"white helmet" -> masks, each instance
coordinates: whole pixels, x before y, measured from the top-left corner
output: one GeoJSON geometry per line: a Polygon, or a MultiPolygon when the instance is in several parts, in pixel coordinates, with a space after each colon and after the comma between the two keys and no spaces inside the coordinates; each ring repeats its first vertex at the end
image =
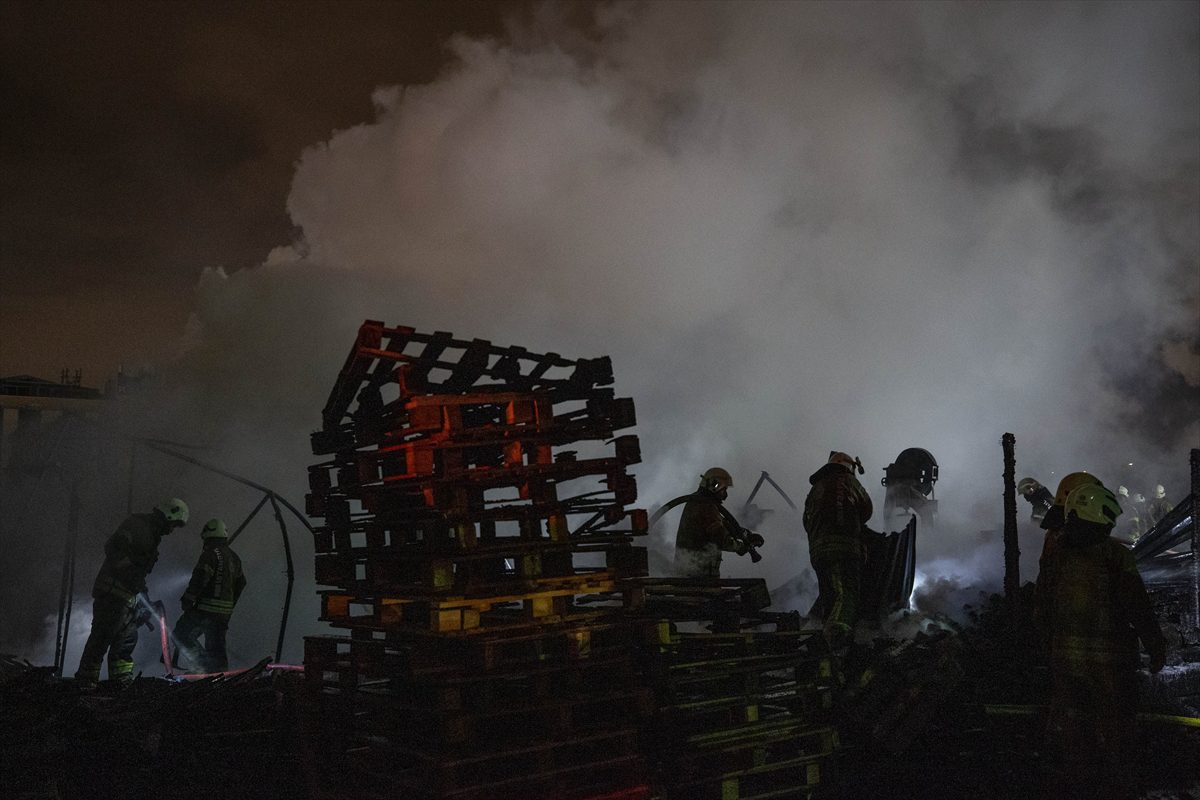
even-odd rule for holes
{"type": "Polygon", "coordinates": [[[201,532],[201,538],[206,540],[209,539],[228,539],[229,536],[226,524],[221,519],[213,518],[208,521],[204,526],[201,532]]]}
{"type": "Polygon", "coordinates": [[[1122,485],[1118,487],[1118,495],[1122,497],[1129,497],[1129,492],[1128,488],[1122,485]]]}
{"type": "Polygon", "coordinates": [[[163,515],[172,527],[178,527],[186,524],[189,517],[189,510],[187,504],[182,500],[175,497],[156,506],[155,509],[163,515]]]}
{"type": "Polygon", "coordinates": [[[1154,496],[1157,499],[1165,499],[1165,487],[1162,485],[1155,485],[1154,496]]]}

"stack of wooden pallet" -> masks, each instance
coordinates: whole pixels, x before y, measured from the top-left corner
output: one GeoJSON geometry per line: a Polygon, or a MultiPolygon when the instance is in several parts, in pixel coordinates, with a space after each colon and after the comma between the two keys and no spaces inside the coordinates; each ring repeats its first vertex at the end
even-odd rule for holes
{"type": "Polygon", "coordinates": [[[328,459],[310,469],[309,514],[325,518],[316,535],[316,578],[322,590],[322,618],[350,636],[306,639],[307,677],[343,715],[346,729],[360,746],[361,765],[385,790],[432,798],[635,797],[649,793],[636,733],[652,707],[652,693],[634,678],[635,654],[645,626],[621,612],[641,605],[642,586],[624,581],[646,574],[646,551],[634,543],[646,530],[646,513],[632,508],[637,487],[625,468],[641,459],[636,436],[614,433],[635,424],[632,401],[613,397],[608,359],[571,361],[551,355],[366,322],[326,405],[322,430],[313,436],[314,452],[328,459]]]}
{"type": "Polygon", "coordinates": [[[759,798],[806,797],[816,788],[838,742],[836,730],[828,723],[832,705],[833,679],[831,664],[819,634],[800,630],[798,614],[762,611],[771,601],[762,580],[651,579],[643,581],[645,614],[660,620],[657,647],[650,658],[649,671],[657,693],[658,709],[653,724],[654,761],[665,798],[744,800],[759,798]]]}

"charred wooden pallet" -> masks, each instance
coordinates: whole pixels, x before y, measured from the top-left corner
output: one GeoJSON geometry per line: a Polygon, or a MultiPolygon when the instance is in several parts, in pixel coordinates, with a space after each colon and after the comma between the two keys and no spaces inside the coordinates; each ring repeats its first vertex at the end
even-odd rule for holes
{"type": "Polygon", "coordinates": [[[776,683],[766,683],[757,689],[741,691],[724,696],[675,697],[675,702],[658,706],[659,726],[670,730],[676,735],[688,736],[715,729],[787,716],[817,720],[825,718],[833,707],[833,687],[814,684],[800,684],[789,680],[776,683]]]}
{"type": "Polygon", "coordinates": [[[626,656],[646,637],[645,627],[621,618],[596,621],[539,626],[519,631],[488,632],[469,635],[434,634],[427,632],[389,631],[381,639],[363,636],[359,638],[317,636],[305,638],[306,664],[321,669],[332,663],[353,661],[361,672],[405,678],[434,675],[469,676],[525,672],[532,668],[547,669],[577,665],[615,656],[626,656]]]}
{"type": "Polygon", "coordinates": [[[384,686],[400,702],[435,710],[452,711],[466,708],[483,709],[542,698],[587,696],[642,685],[634,668],[634,657],[629,647],[610,647],[586,657],[568,657],[566,653],[542,652],[551,657],[544,661],[531,659],[498,664],[491,669],[470,670],[443,662],[421,670],[419,657],[427,654],[378,642],[326,637],[309,637],[306,641],[306,674],[312,685],[350,691],[363,686],[384,686]]]}
{"type": "Polygon", "coordinates": [[[494,747],[467,754],[441,752],[380,739],[368,740],[371,746],[360,755],[364,769],[374,772],[380,783],[404,797],[456,800],[486,800],[584,797],[626,790],[647,784],[646,764],[638,751],[636,728],[629,727],[514,747],[494,747]],[[397,771],[396,765],[407,767],[397,771]]]}
{"type": "Polygon", "coordinates": [[[622,586],[607,572],[531,581],[534,591],[511,595],[482,597],[441,597],[429,598],[398,595],[355,595],[333,590],[321,591],[321,619],[337,627],[365,630],[420,630],[435,633],[489,633],[501,628],[512,630],[525,626],[594,619],[639,605],[638,588],[622,586]],[[607,605],[589,604],[586,608],[576,607],[575,597],[585,593],[591,598],[602,597],[607,605]]]}
{"type": "Polygon", "coordinates": [[[504,701],[493,698],[482,707],[456,708],[432,707],[396,693],[390,685],[376,684],[361,689],[354,702],[355,708],[363,712],[364,723],[361,728],[367,735],[383,736],[396,743],[447,751],[484,748],[499,740],[515,746],[545,741],[559,741],[579,734],[639,724],[653,712],[653,698],[649,689],[635,685],[616,688],[606,692],[571,693],[504,701]]]}
{"type": "Polygon", "coordinates": [[[646,520],[640,510],[626,508],[636,500],[636,482],[619,467],[604,473],[551,474],[546,470],[524,470],[522,475],[506,479],[496,474],[477,480],[435,480],[398,492],[393,485],[368,487],[354,495],[336,492],[308,494],[305,502],[308,515],[325,519],[318,529],[318,542],[327,537],[330,546],[348,541],[357,533],[378,530],[399,541],[422,541],[427,535],[442,543],[448,540],[466,548],[495,536],[500,525],[508,529],[508,535],[520,534],[529,539],[544,538],[557,543],[592,532],[603,534],[625,530],[639,535],[646,530],[646,520]],[[572,482],[572,496],[560,498],[557,489],[558,481],[576,481],[589,474],[599,479],[581,487],[572,482]],[[495,489],[511,489],[513,496],[489,500],[487,493],[495,489]]]}
{"type": "MultiPolygon", "coordinates": [[[[578,480],[592,476],[608,478],[616,474],[625,480],[633,480],[623,474],[625,467],[637,461],[620,454],[598,458],[545,460],[511,463],[498,448],[494,457],[477,447],[466,453],[456,453],[459,444],[433,444],[416,452],[421,458],[381,457],[375,452],[353,454],[357,463],[351,464],[330,463],[310,467],[309,478],[310,488],[315,495],[341,494],[349,497],[386,498],[394,494],[399,496],[420,494],[429,506],[440,507],[438,501],[448,487],[459,485],[484,489],[513,486],[522,487],[533,483],[552,484],[578,480]]],[[[626,441],[636,442],[636,437],[620,437],[626,441]]]]}
{"type": "Polygon", "coordinates": [[[789,629],[770,631],[755,630],[720,633],[679,631],[677,627],[668,624],[660,627],[659,643],[664,653],[670,653],[674,658],[738,656],[753,656],[801,652],[824,652],[825,648],[820,639],[820,632],[813,630],[793,630],[789,629]]]}
{"type": "Polygon", "coordinates": [[[480,545],[467,551],[434,553],[422,548],[398,546],[376,551],[366,548],[352,548],[347,552],[316,553],[315,576],[318,584],[339,587],[356,594],[391,593],[414,597],[448,595],[476,597],[530,592],[557,579],[588,577],[594,580],[606,577],[618,580],[644,575],[647,568],[647,554],[644,548],[633,546],[633,537],[619,534],[580,541],[553,543],[524,540],[515,537],[480,545]]]}
{"type": "Polygon", "coordinates": [[[681,742],[667,743],[663,749],[665,758],[673,764],[681,775],[723,775],[773,764],[787,763],[799,758],[819,758],[831,755],[838,746],[838,734],[833,727],[812,724],[805,720],[793,718],[753,721],[739,726],[723,728],[689,736],[681,742]]]}
{"type": "Polygon", "coordinates": [[[699,660],[659,661],[653,674],[666,689],[675,690],[685,687],[709,689],[718,684],[722,686],[758,682],[762,676],[784,676],[796,680],[815,683],[832,680],[832,669],[829,657],[802,652],[792,653],[740,656],[699,660]]]}
{"type": "Polygon", "coordinates": [[[701,622],[714,632],[739,631],[746,628],[771,626],[777,629],[799,629],[799,616],[794,613],[781,614],[764,611],[772,603],[764,579],[659,578],[653,577],[640,580],[646,597],[645,614],[676,624],[684,622],[701,622]]]}
{"type": "MultiPolygon", "coordinates": [[[[337,455],[334,462],[342,462],[354,450],[370,459],[427,451],[432,448],[449,450],[499,448],[502,462],[516,463],[548,453],[549,448],[579,442],[613,440],[616,432],[635,424],[636,418],[631,399],[614,397],[609,392],[582,403],[561,400],[545,393],[433,394],[408,395],[395,402],[385,416],[354,421],[313,435],[317,450],[337,455]]],[[[637,457],[636,437],[615,437],[626,441],[616,443],[618,453],[637,457]]]]}
{"type": "Polygon", "coordinates": [[[324,519],[315,536],[317,580],[323,587],[321,619],[350,631],[350,638],[310,637],[305,642],[308,685],[347,710],[369,774],[385,796],[483,798],[630,800],[646,793],[646,771],[634,736],[651,709],[651,692],[637,672],[635,647],[648,639],[649,622],[628,612],[642,607],[642,586],[626,581],[646,575],[646,552],[633,544],[648,529],[645,512],[632,508],[638,487],[626,469],[642,459],[636,436],[616,434],[636,422],[632,401],[614,396],[608,359],[576,360],[398,328],[366,322],[325,405],[322,430],[313,435],[313,452],[328,458],[309,469],[308,513],[324,519]],[[578,441],[581,450],[561,450],[578,441]]]}
{"type": "Polygon", "coordinates": [[[431,556],[464,554],[515,547],[525,549],[577,543],[603,545],[609,537],[642,536],[646,534],[644,511],[602,505],[580,521],[585,512],[564,509],[563,505],[522,507],[519,512],[480,511],[473,522],[449,522],[443,514],[422,520],[404,519],[399,521],[364,511],[349,511],[347,517],[317,528],[313,543],[317,552],[343,552],[359,550],[381,554],[389,552],[426,553],[431,556]]]}
{"type": "Polygon", "coordinates": [[[613,506],[611,501],[533,504],[503,508],[475,510],[472,521],[450,521],[445,513],[419,509],[407,509],[401,514],[353,509],[344,498],[326,498],[329,502],[345,503],[345,507],[336,513],[325,508],[327,523],[316,528],[315,546],[320,553],[367,547],[374,549],[393,548],[424,549],[432,553],[467,552],[486,545],[512,543],[513,539],[550,545],[615,535],[641,536],[646,534],[644,511],[613,506]]]}
{"type": "Polygon", "coordinates": [[[822,780],[825,764],[824,757],[801,756],[791,760],[744,769],[693,780],[667,779],[662,783],[669,788],[664,791],[665,800],[799,800],[812,797],[822,780]]]}
{"type": "Polygon", "coordinates": [[[413,394],[457,394],[465,392],[543,392],[561,398],[584,399],[607,394],[599,388],[613,383],[612,364],[608,358],[570,360],[553,353],[537,354],[520,347],[498,347],[485,340],[460,340],[445,332],[424,334],[407,327],[387,327],[381,322],[367,319],[361,327],[322,413],[325,429],[335,428],[346,418],[377,418],[388,414],[388,406],[382,395],[382,386],[397,383],[403,396],[413,394]]]}
{"type": "Polygon", "coordinates": [[[645,578],[637,581],[647,594],[642,613],[658,619],[648,649],[647,676],[657,691],[658,708],[648,733],[662,790],[666,798],[749,798],[808,797],[819,780],[823,763],[837,746],[837,732],[826,725],[833,699],[833,669],[824,642],[817,633],[800,630],[798,615],[769,612],[770,598],[763,581],[747,580],[645,578]]]}

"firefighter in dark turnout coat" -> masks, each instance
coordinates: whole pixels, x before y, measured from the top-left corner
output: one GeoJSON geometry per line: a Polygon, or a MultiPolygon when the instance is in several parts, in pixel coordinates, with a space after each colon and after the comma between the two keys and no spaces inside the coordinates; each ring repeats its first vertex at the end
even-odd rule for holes
{"type": "Polygon", "coordinates": [[[703,474],[697,491],[687,497],[677,530],[674,565],[676,574],[682,577],[719,577],[724,551],[742,555],[763,544],[763,538],[756,533],[744,531],[722,504],[733,484],[731,475],[724,468],[712,467],[703,474]]]}
{"type": "Polygon", "coordinates": [[[177,663],[181,652],[190,665],[205,672],[218,672],[227,670],[226,634],[229,620],[236,604],[246,585],[240,559],[228,545],[229,535],[225,523],[218,519],[210,519],[202,529],[203,549],[188,586],[181,599],[183,612],[174,629],[174,638],[177,648],[175,659],[177,663]],[[203,647],[198,641],[202,635],[204,639],[203,647]]]}
{"type": "Polygon", "coordinates": [[[142,610],[138,608],[137,596],[146,590],[146,579],[158,559],[158,549],[161,538],[187,522],[189,512],[186,503],[178,499],[172,499],[155,507],[150,513],[132,515],[125,519],[105,544],[105,559],[94,583],[92,594],[94,599],[92,625],[75,678],[83,683],[93,684],[99,680],[102,663],[107,652],[109,679],[120,685],[131,681],[134,664],[132,656],[137,642],[137,631],[142,610]]]}
{"type": "Polygon", "coordinates": [[[1132,797],[1124,762],[1134,743],[1135,731],[1139,640],[1150,655],[1150,672],[1158,672],[1164,665],[1166,644],[1130,549],[1109,536],[1122,509],[1113,493],[1098,483],[1088,483],[1071,491],[1064,504],[1065,522],[1054,548],[1042,563],[1037,586],[1038,617],[1049,645],[1053,688],[1049,725],[1049,740],[1060,749],[1065,768],[1061,794],[1087,788],[1089,797],[1132,797]]]}
{"type": "Polygon", "coordinates": [[[854,625],[858,620],[865,548],[862,528],[873,513],[872,503],[865,489],[854,475],[855,470],[862,474],[863,469],[860,462],[843,452],[831,452],[828,463],[810,477],[811,489],[806,499],[803,521],[809,540],[810,560],[818,579],[819,595],[817,606],[824,622],[826,636],[834,647],[852,641],[854,625]]]}

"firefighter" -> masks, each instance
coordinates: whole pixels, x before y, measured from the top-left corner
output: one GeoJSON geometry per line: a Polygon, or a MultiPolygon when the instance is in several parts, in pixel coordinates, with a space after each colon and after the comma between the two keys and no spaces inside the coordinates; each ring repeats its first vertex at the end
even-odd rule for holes
{"type": "Polygon", "coordinates": [[[107,651],[109,679],[120,688],[131,683],[134,663],[132,657],[137,641],[137,630],[143,619],[143,610],[138,608],[138,596],[146,590],[146,579],[158,559],[158,548],[162,538],[187,523],[189,512],[186,503],[179,499],[171,499],[157,506],[149,513],[132,515],[123,521],[105,544],[105,559],[91,591],[94,599],[92,625],[75,677],[81,685],[93,686],[98,682],[102,663],[107,651]]]}
{"type": "Polygon", "coordinates": [[[744,530],[723,506],[733,482],[729,472],[719,467],[712,467],[703,474],[697,491],[685,497],[686,501],[677,530],[674,561],[676,574],[682,577],[719,577],[724,552],[733,552],[742,556],[765,543],[760,535],[744,530]]]}
{"type": "Polygon", "coordinates": [[[176,625],[173,634],[177,649],[175,659],[177,664],[181,651],[190,663],[205,672],[222,672],[227,670],[226,633],[229,620],[236,604],[246,585],[240,559],[228,545],[229,535],[225,523],[219,519],[210,519],[200,532],[204,547],[187,588],[181,599],[183,612],[176,625]],[[202,648],[198,642],[201,636],[205,638],[202,648]]]}
{"type": "Polygon", "coordinates": [[[1155,485],[1153,500],[1152,498],[1147,507],[1147,530],[1151,529],[1157,525],[1173,508],[1171,504],[1167,499],[1164,485],[1155,485]]]}
{"type": "Polygon", "coordinates": [[[874,511],[871,499],[855,475],[864,473],[861,462],[845,453],[833,451],[825,465],[810,477],[811,489],[805,501],[803,524],[808,535],[810,560],[818,579],[819,596],[815,607],[823,620],[826,636],[833,648],[852,643],[854,626],[858,619],[865,552],[864,527],[874,511]]]}
{"type": "Polygon", "coordinates": [[[1047,488],[1031,477],[1025,477],[1017,485],[1017,491],[1031,504],[1031,520],[1040,523],[1044,518],[1046,513],[1053,504],[1053,497],[1047,488]]]}
{"type": "Polygon", "coordinates": [[[1131,796],[1122,762],[1134,741],[1139,638],[1150,657],[1150,672],[1159,672],[1164,665],[1166,644],[1130,549],[1109,536],[1122,510],[1113,493],[1097,482],[1082,484],[1069,493],[1064,506],[1065,520],[1056,548],[1043,564],[1038,579],[1039,617],[1047,624],[1053,686],[1049,726],[1049,739],[1059,747],[1067,769],[1059,776],[1065,788],[1076,791],[1088,785],[1118,797],[1131,796]]]}
{"type": "Polygon", "coordinates": [[[1123,525],[1124,531],[1131,542],[1135,543],[1145,531],[1141,510],[1144,505],[1144,496],[1137,494],[1131,496],[1130,490],[1122,485],[1118,487],[1117,498],[1119,503],[1123,504],[1123,509],[1126,513],[1126,519],[1123,525]]]}
{"type": "Polygon", "coordinates": [[[1071,491],[1083,485],[1101,483],[1095,476],[1085,471],[1079,471],[1067,475],[1061,479],[1057,488],[1050,508],[1046,511],[1040,524],[1041,528],[1047,531],[1044,540],[1042,553],[1039,559],[1043,560],[1053,551],[1065,521],[1065,502],[1071,491]]]}
{"type": "Polygon", "coordinates": [[[1042,552],[1039,558],[1039,577],[1035,584],[1034,623],[1038,631],[1043,636],[1044,644],[1048,646],[1049,623],[1042,617],[1042,610],[1047,605],[1041,601],[1041,596],[1047,589],[1040,577],[1057,550],[1059,546],[1066,519],[1065,507],[1066,501],[1071,492],[1084,485],[1100,485],[1100,481],[1093,475],[1085,471],[1079,471],[1064,476],[1059,482],[1051,507],[1045,514],[1040,526],[1046,530],[1042,552]]]}

